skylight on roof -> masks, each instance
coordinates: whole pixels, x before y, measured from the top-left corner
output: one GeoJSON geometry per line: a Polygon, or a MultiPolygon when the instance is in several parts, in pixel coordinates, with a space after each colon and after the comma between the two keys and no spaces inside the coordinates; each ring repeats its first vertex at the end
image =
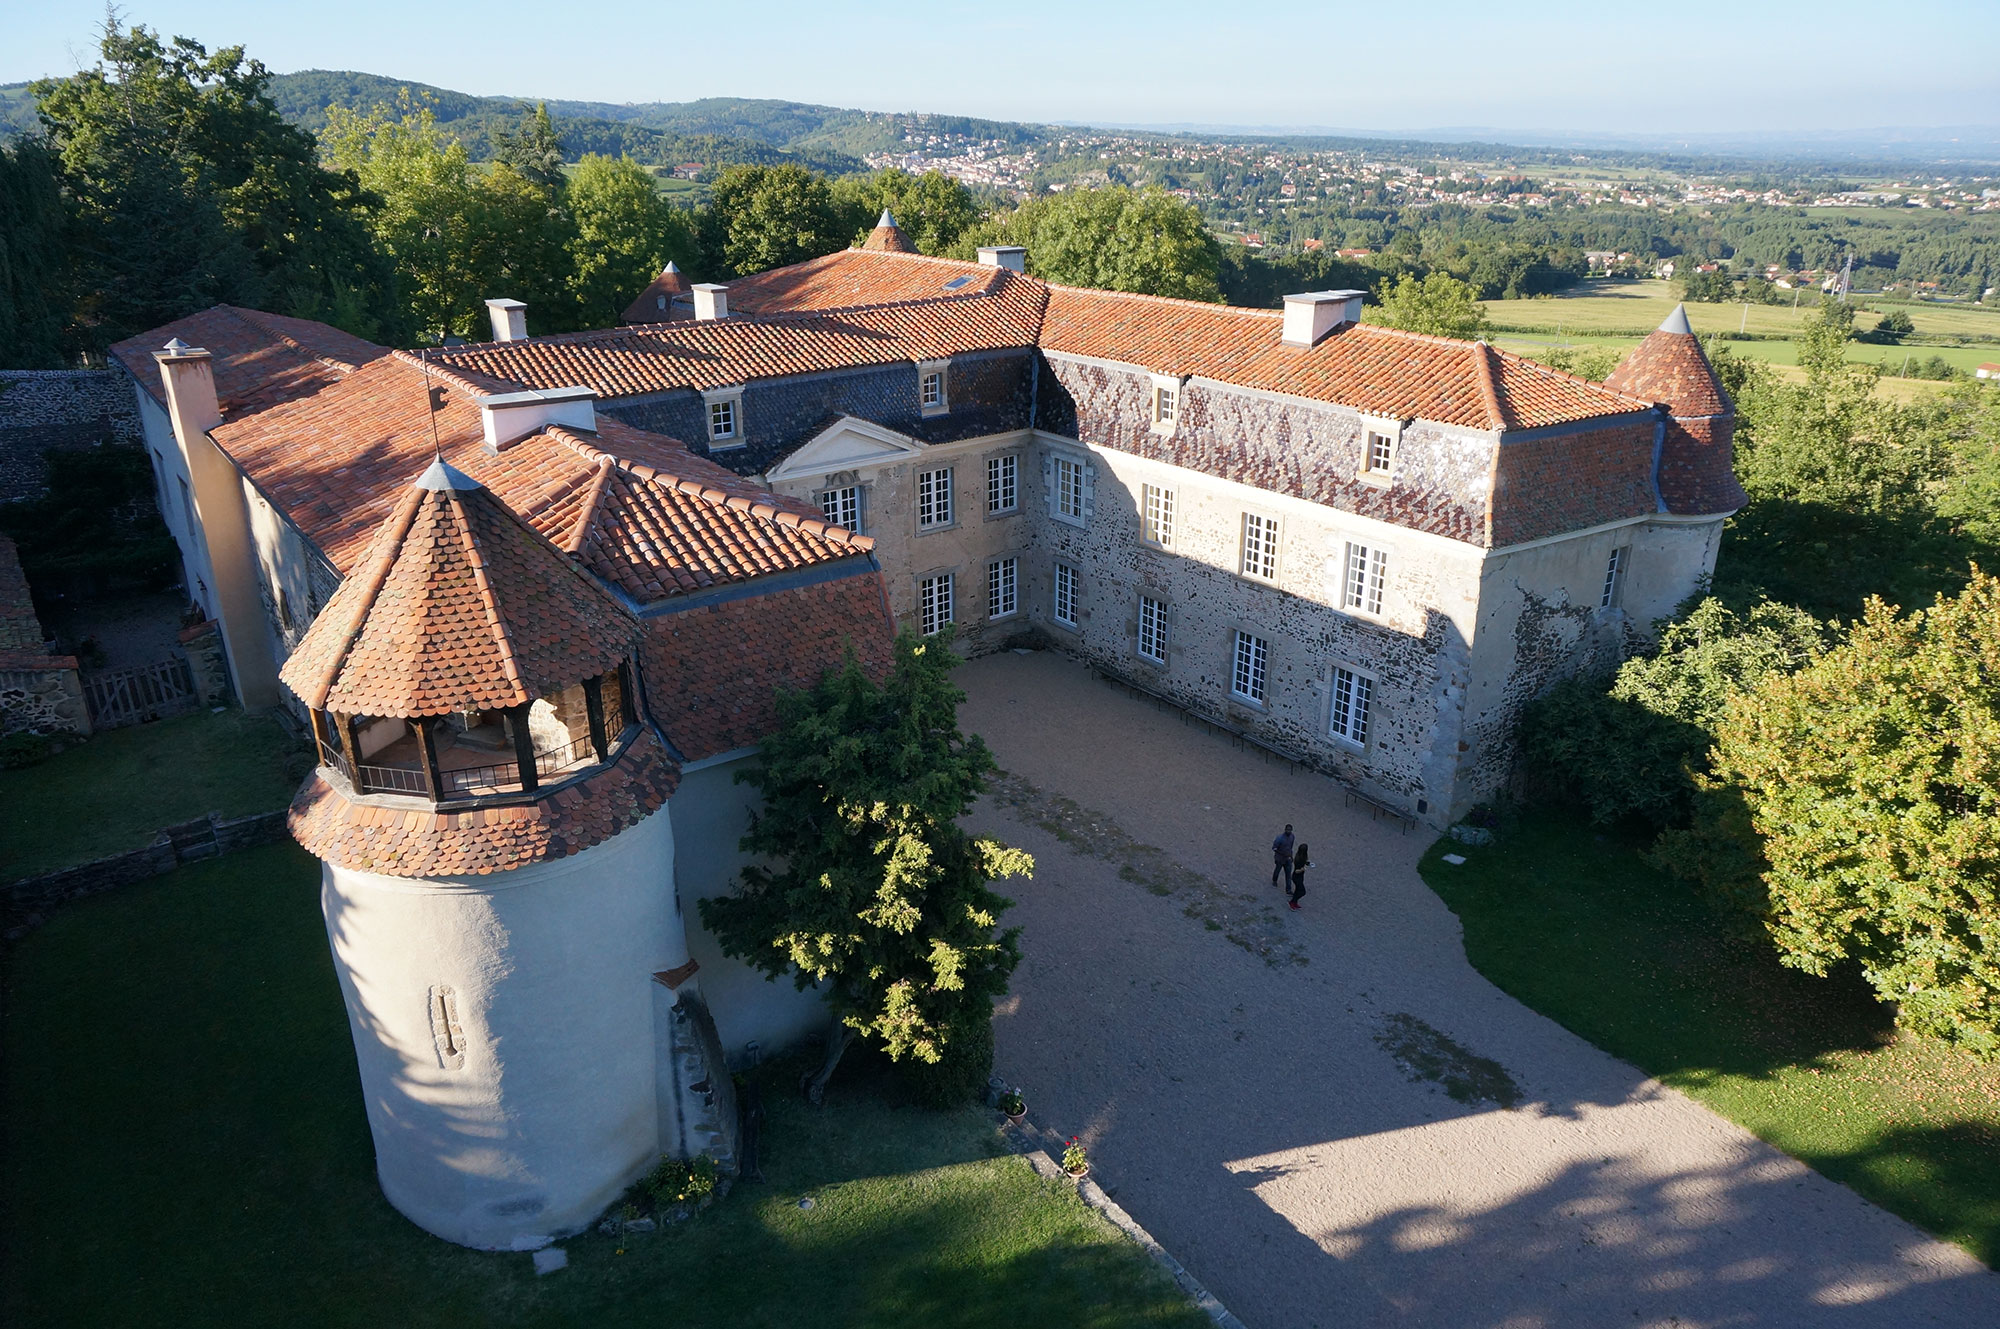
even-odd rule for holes
{"type": "Polygon", "coordinates": [[[956,290],[969,284],[974,279],[969,275],[962,275],[944,283],[944,290],[956,290]]]}

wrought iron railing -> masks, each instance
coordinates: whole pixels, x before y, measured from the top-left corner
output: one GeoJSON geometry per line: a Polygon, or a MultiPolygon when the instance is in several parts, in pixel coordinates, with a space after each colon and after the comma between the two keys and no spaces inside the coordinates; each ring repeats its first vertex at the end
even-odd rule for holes
{"type": "Polygon", "coordinates": [[[429,792],[424,773],[420,769],[364,764],[358,767],[359,779],[355,783],[361,792],[393,792],[428,796],[429,792]]]}

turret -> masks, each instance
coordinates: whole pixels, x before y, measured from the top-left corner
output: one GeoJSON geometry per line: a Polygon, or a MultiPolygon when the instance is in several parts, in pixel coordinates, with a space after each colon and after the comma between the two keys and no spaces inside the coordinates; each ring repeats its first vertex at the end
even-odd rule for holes
{"type": "Polygon", "coordinates": [[[883,252],[916,253],[917,249],[900,227],[889,209],[884,207],[875,226],[862,246],[863,250],[883,252]]]}
{"type": "Polygon", "coordinates": [[[1680,305],[1605,379],[1605,386],[1629,396],[1661,403],[1670,415],[1661,442],[1658,478],[1661,496],[1669,512],[1679,516],[1724,515],[1739,510],[1748,500],[1733,471],[1734,405],[1717,378],[1688,321],[1684,305],[1680,305]]]}
{"type": "Polygon", "coordinates": [[[653,976],[684,980],[693,970],[672,889],[674,844],[666,805],[680,772],[646,715],[636,670],[640,625],[615,597],[472,478],[438,460],[408,490],[285,666],[281,678],[312,711],[321,764],[293,804],[292,831],[323,863],[322,908],[350,1019],[384,1193],[408,1218],[445,1239],[486,1248],[528,1248],[586,1225],[661,1154],[728,1153],[731,1117],[715,1088],[722,1062],[706,1014],[653,976]]]}

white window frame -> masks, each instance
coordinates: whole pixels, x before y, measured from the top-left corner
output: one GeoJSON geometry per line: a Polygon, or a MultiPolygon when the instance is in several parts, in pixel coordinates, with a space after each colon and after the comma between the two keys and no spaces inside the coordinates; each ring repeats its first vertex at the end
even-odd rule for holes
{"type": "Polygon", "coordinates": [[[1365,482],[1385,486],[1393,480],[1399,459],[1402,428],[1401,420],[1375,418],[1363,416],[1362,420],[1360,457],[1358,477],[1365,482]],[[1376,443],[1379,438],[1387,455],[1380,469],[1375,464],[1376,443]]]}
{"type": "Polygon", "coordinates": [[[955,575],[950,572],[938,572],[920,578],[918,602],[921,635],[932,636],[955,621],[955,575]]]}
{"type": "Polygon", "coordinates": [[[1078,569],[1069,564],[1057,561],[1054,566],[1052,581],[1052,617],[1057,624],[1074,629],[1077,625],[1079,581],[1078,569]]]}
{"type": "Polygon", "coordinates": [[[990,516],[1010,515],[1019,512],[1019,453],[1004,453],[990,456],[986,460],[987,488],[986,512],[990,516]]]}
{"type": "Polygon", "coordinates": [[[1015,616],[1019,609],[1018,584],[1018,556],[1005,556],[988,562],[988,618],[997,620],[1015,616]]]}
{"type": "Polygon", "coordinates": [[[1142,485],[1141,508],[1141,538],[1145,543],[1161,549],[1171,549],[1173,545],[1175,490],[1166,486],[1147,483],[1142,485]]]}
{"type": "Polygon", "coordinates": [[[1182,402],[1184,381],[1176,376],[1153,374],[1151,378],[1152,385],[1149,403],[1149,415],[1152,432],[1158,434],[1172,434],[1176,429],[1182,402]]]}
{"type": "Polygon", "coordinates": [[[1600,599],[1600,609],[1609,609],[1620,605],[1625,577],[1629,565],[1630,545],[1616,547],[1612,550],[1608,561],[1600,599]]]}
{"type": "Polygon", "coordinates": [[[1139,601],[1137,628],[1137,655],[1159,666],[1167,663],[1171,634],[1167,602],[1142,594],[1139,601]]]}
{"type": "Polygon", "coordinates": [[[1269,664],[1269,639],[1243,629],[1233,631],[1230,694],[1234,700],[1263,707],[1268,690],[1269,664]]]}
{"type": "Polygon", "coordinates": [[[953,479],[953,467],[946,466],[918,472],[917,480],[917,524],[919,533],[948,528],[954,524],[953,479]]]}
{"type": "Polygon", "coordinates": [[[1329,735],[1339,742],[1358,748],[1366,748],[1370,726],[1372,701],[1377,681],[1373,675],[1344,664],[1335,664],[1330,672],[1328,727],[1329,735]]]}
{"type": "Polygon", "coordinates": [[[1244,577],[1272,584],[1277,580],[1280,519],[1263,513],[1245,512],[1242,517],[1239,545],[1239,571],[1244,577]]]}
{"type": "Polygon", "coordinates": [[[742,407],[743,387],[738,386],[727,388],[703,391],[705,434],[709,450],[713,452],[747,446],[742,407]],[[717,433],[718,417],[726,419],[728,432],[717,433]]]}
{"type": "Polygon", "coordinates": [[[1052,459],[1052,512],[1056,519],[1080,526],[1086,523],[1086,461],[1057,454],[1052,459]],[[1066,485],[1066,477],[1074,479],[1074,486],[1066,485]]]}
{"type": "Polygon", "coordinates": [[[1385,597],[1389,551],[1378,545],[1347,542],[1343,556],[1341,608],[1348,613],[1377,617],[1382,616],[1385,597]]]}
{"type": "Polygon", "coordinates": [[[949,359],[921,361],[917,362],[919,408],[922,416],[926,418],[949,413],[949,381],[948,377],[949,359]],[[927,399],[927,392],[933,380],[936,385],[936,400],[927,399]]]}
{"type": "Polygon", "coordinates": [[[831,524],[843,527],[855,534],[862,534],[862,486],[856,485],[834,486],[820,492],[818,503],[824,517],[831,524]]]}

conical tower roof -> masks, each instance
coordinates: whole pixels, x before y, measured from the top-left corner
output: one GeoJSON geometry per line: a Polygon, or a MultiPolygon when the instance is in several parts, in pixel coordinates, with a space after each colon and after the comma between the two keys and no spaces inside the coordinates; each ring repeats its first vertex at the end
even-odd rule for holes
{"type": "Polygon", "coordinates": [[[885,207],[881,213],[877,223],[862,246],[865,251],[916,253],[917,249],[900,227],[889,209],[885,207]]]}
{"type": "Polygon", "coordinates": [[[340,713],[405,718],[516,706],[612,670],[635,652],[640,626],[613,596],[475,480],[439,459],[412,485],[284,667],[281,677],[310,707],[340,713]]]}
{"type": "Polygon", "coordinates": [[[1667,318],[1604,379],[1606,387],[1627,395],[1665,404],[1676,418],[1710,417],[1733,413],[1733,405],[1720,384],[1689,323],[1684,305],[1677,305],[1667,318]]]}
{"type": "Polygon", "coordinates": [[[621,316],[621,321],[626,324],[665,322],[670,320],[675,300],[689,293],[691,286],[675,262],[669,261],[659,275],[634,299],[621,316]]]}

